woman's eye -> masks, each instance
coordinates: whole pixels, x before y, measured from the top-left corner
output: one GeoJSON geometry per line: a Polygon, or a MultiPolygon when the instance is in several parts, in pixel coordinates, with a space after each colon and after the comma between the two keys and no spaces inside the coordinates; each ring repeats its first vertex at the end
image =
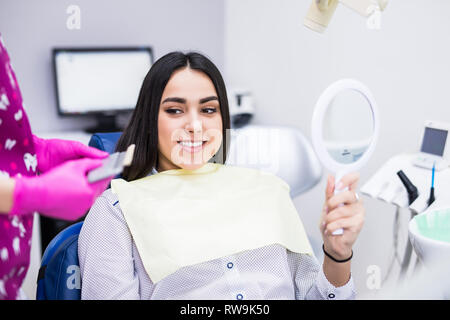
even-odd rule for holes
{"type": "MultiPolygon", "coordinates": [[[[201,110],[206,113],[209,114],[215,113],[218,110],[215,108],[205,108],[201,110]]],[[[167,109],[166,112],[170,114],[179,114],[183,111],[179,109],[167,109]]]]}
{"type": "Polygon", "coordinates": [[[180,112],[182,111],[178,109],[167,109],[166,112],[170,114],[178,114],[177,111],[181,111],[180,112]]]}
{"type": "Polygon", "coordinates": [[[209,111],[205,113],[211,114],[217,111],[217,109],[215,108],[205,108],[202,110],[207,110],[209,111]]]}

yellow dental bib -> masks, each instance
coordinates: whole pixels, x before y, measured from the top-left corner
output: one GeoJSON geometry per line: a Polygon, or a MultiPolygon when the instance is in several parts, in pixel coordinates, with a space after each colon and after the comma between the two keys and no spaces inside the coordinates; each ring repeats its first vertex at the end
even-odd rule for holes
{"type": "Polygon", "coordinates": [[[120,179],[113,180],[111,184],[112,190],[119,197],[119,203],[130,231],[135,242],[145,269],[152,281],[156,283],[181,268],[273,244],[279,244],[294,252],[312,255],[312,250],[300,219],[289,195],[289,187],[286,182],[274,175],[253,169],[208,163],[196,170],[176,169],[165,171],[131,182],[120,179]]]}

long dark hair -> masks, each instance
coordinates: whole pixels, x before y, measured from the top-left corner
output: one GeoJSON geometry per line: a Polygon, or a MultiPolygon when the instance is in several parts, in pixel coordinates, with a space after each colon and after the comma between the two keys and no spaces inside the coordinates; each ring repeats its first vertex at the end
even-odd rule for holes
{"type": "Polygon", "coordinates": [[[190,52],[185,54],[181,52],[172,52],[162,57],[154,63],[144,79],[139,95],[136,107],[123,133],[119,139],[116,146],[116,151],[125,151],[129,145],[134,144],[136,145],[134,156],[131,166],[125,168],[122,174],[122,178],[128,181],[135,180],[147,176],[151,171],[153,167],[157,168],[158,154],[158,127],[157,127],[160,102],[164,90],[172,74],[177,70],[186,67],[203,72],[210,78],[213,83],[218,96],[222,121],[222,134],[223,138],[221,146],[219,150],[209,162],[221,163],[225,163],[230,140],[228,136],[230,125],[230,119],[227,95],[225,85],[222,77],[216,66],[205,56],[197,52],[190,52]]]}

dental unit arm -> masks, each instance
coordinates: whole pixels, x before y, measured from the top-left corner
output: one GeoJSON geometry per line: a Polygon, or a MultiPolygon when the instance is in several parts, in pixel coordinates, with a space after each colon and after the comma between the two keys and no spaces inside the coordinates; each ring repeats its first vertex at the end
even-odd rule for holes
{"type": "Polygon", "coordinates": [[[313,0],[304,21],[304,25],[313,30],[320,33],[324,32],[336,9],[339,2],[341,3],[365,17],[369,17],[377,12],[383,11],[387,7],[388,0],[313,0]]]}

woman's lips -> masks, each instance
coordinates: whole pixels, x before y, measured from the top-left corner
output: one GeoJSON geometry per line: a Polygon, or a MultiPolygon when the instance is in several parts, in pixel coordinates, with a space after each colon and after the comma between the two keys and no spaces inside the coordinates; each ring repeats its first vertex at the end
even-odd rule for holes
{"type": "Polygon", "coordinates": [[[181,144],[181,142],[177,142],[182,146],[182,149],[186,151],[191,153],[195,153],[201,151],[203,148],[209,141],[203,141],[201,145],[197,146],[194,147],[194,146],[189,147],[189,146],[181,144]]]}

